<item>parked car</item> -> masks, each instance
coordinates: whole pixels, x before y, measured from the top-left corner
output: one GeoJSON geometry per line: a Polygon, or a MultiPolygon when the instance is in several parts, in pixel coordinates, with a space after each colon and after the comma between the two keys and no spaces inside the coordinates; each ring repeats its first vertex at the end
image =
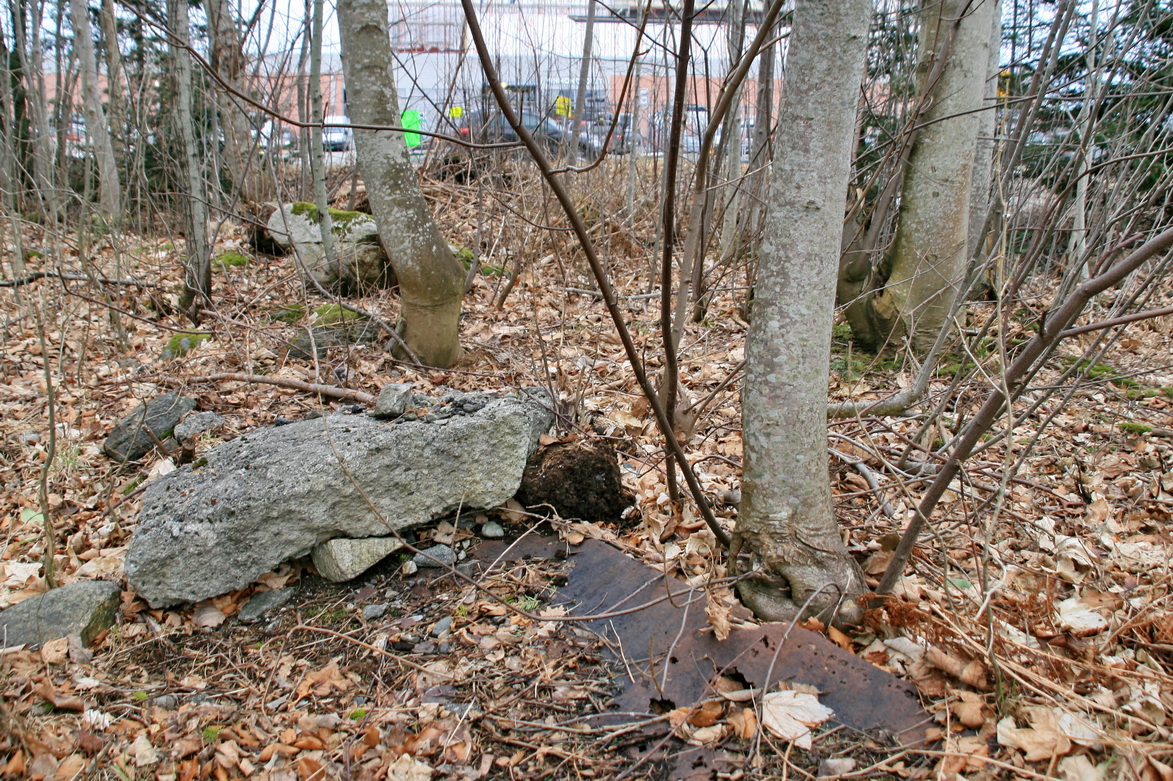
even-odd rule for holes
{"type": "Polygon", "coordinates": [[[353,133],[351,127],[345,127],[350,121],[346,116],[330,116],[325,118],[322,135],[324,152],[344,152],[353,150],[353,133]]]}
{"type": "Polygon", "coordinates": [[[634,135],[632,129],[632,116],[628,113],[621,113],[616,121],[608,144],[607,136],[612,124],[612,117],[604,116],[594,124],[589,134],[589,144],[593,154],[597,154],[606,145],[606,150],[609,154],[616,155],[629,154],[634,148],[634,135]]]}

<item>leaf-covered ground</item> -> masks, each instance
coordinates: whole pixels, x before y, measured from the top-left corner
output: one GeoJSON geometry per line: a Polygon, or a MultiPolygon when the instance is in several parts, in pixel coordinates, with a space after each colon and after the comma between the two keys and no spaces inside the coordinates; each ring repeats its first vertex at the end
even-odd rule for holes
{"type": "MultiPolygon", "coordinates": [[[[1095,333],[1074,339],[1019,406],[1040,405],[971,461],[926,533],[893,602],[852,635],[824,630],[862,658],[914,682],[936,722],[926,746],[897,749],[815,726],[810,742],[780,737],[788,713],[818,723],[817,707],[719,699],[662,716],[681,740],[718,749],[747,778],[811,777],[820,772],[860,778],[1173,778],[1173,630],[1169,521],[1173,506],[1173,356],[1168,318],[1133,325],[1094,366],[1075,362],[1095,333]]],[[[548,599],[558,566],[533,562],[490,571],[478,587],[434,571],[409,574],[394,557],[351,584],[327,584],[303,562],[292,563],[248,589],[184,609],[153,610],[125,590],[119,623],[88,652],[61,643],[0,654],[0,772],[15,778],[658,778],[638,728],[597,723],[618,680],[591,638],[559,621],[548,599]],[[295,600],[260,624],[241,624],[235,616],[254,592],[295,585],[295,600]]],[[[178,333],[194,329],[175,311],[183,248],[177,239],[114,235],[64,238],[27,225],[22,238],[28,270],[65,273],[0,291],[4,341],[0,420],[3,497],[0,607],[43,592],[42,479],[57,538],[58,580],[107,579],[124,584],[121,568],[142,485],[174,465],[164,452],[121,467],[100,454],[101,443],[113,424],[145,399],[178,388],[228,421],[199,447],[337,403],[273,384],[208,379],[225,371],[341,386],[373,393],[391,381],[472,391],[550,382],[580,435],[610,437],[639,506],[638,523],[620,529],[558,523],[543,528],[575,543],[587,535],[613,540],[648,561],[699,583],[725,573],[711,536],[689,503],[674,508],[666,492],[660,442],[580,255],[555,212],[532,188],[488,189],[475,182],[432,184],[430,193],[452,242],[481,252],[483,266],[466,301],[461,337],[468,354],[453,370],[419,370],[395,361],[380,342],[332,348],[321,360],[291,360],[285,348],[326,300],[305,292],[288,260],[251,252],[243,228],[225,223],[215,253],[240,252],[248,265],[222,264],[215,277],[216,306],[198,330],[212,334],[178,359],[159,357],[178,333]],[[57,423],[50,454],[46,361],[57,423]],[[137,280],[145,285],[94,284],[93,278],[137,280]]],[[[953,351],[924,402],[905,416],[832,422],[828,461],[844,533],[869,577],[878,577],[933,465],[929,451],[948,439],[997,375],[1000,339],[1010,344],[1030,324],[992,331],[993,339],[953,351]]],[[[700,409],[686,449],[724,522],[734,524],[741,444],[737,374],[746,326],[744,269],[721,275],[703,322],[690,326],[681,355],[684,389],[700,409]]],[[[659,367],[658,304],[647,282],[656,248],[654,223],[624,218],[618,176],[581,196],[631,328],[651,367],[659,367]]],[[[837,340],[830,391],[832,399],[875,400],[911,383],[917,369],[911,358],[871,358],[837,340]]],[[[386,291],[353,303],[393,322],[398,300],[386,291]]],[[[469,545],[471,531],[443,523],[417,537],[469,545]]],[[[492,512],[514,537],[539,523],[512,508],[492,512]]],[[[712,620],[720,625],[729,591],[714,590],[712,620]]],[[[975,304],[970,322],[983,323],[994,304],[975,304]]]]}

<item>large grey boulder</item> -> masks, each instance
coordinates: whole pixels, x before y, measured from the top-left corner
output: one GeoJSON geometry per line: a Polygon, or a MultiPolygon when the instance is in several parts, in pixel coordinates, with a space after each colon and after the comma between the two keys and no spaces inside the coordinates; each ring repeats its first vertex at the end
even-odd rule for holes
{"type": "Polygon", "coordinates": [[[395,277],[388,258],[380,243],[377,226],[372,216],[364,213],[331,210],[334,240],[337,262],[332,264],[327,260],[322,238],[322,231],[317,207],[312,204],[299,202],[283,205],[272,214],[267,225],[268,232],[278,245],[295,253],[300,273],[314,277],[324,288],[348,294],[371,288],[390,287],[395,284],[395,277]]]}
{"type": "Polygon", "coordinates": [[[496,506],[516,493],[529,455],[554,421],[544,397],[451,394],[391,423],[365,415],[335,415],[255,431],[208,451],[206,456],[147,485],[138,524],[124,564],[130,585],[154,607],[199,600],[244,587],[289,558],[303,555],[317,544],[333,538],[388,536],[388,529],[403,530],[463,510],[496,506]]]}
{"type": "Polygon", "coordinates": [[[168,439],[183,416],[195,408],[196,402],[175,392],[169,392],[142,404],[115,426],[103,445],[103,452],[112,459],[120,462],[135,461],[156,447],[156,441],[162,442],[168,439]]]}
{"type": "Polygon", "coordinates": [[[0,647],[41,644],[59,638],[77,634],[87,647],[99,632],[109,628],[114,623],[120,602],[121,589],[114,583],[102,581],[83,581],[67,585],[28,599],[0,612],[0,647]]]}

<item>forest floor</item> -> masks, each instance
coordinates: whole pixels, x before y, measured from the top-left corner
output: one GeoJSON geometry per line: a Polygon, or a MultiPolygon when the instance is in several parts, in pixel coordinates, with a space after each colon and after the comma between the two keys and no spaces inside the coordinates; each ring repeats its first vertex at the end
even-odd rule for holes
{"type": "MultiPolygon", "coordinates": [[[[125,590],[118,624],[87,653],[58,644],[0,654],[0,772],[14,778],[671,778],[663,763],[643,757],[661,733],[720,754],[731,778],[1173,778],[1173,619],[1170,517],[1173,512],[1173,331],[1167,318],[1134,324],[1079,381],[1061,377],[1097,335],[1077,336],[1033,386],[1071,388],[1047,397],[1013,432],[972,459],[925,534],[892,604],[852,634],[807,624],[860,658],[914,684],[934,721],[923,744],[902,747],[826,725],[815,727],[809,748],[765,727],[761,705],[728,697],[681,705],[648,724],[600,721],[622,675],[589,635],[566,624],[548,596],[565,573],[561,561],[529,560],[488,571],[478,589],[459,579],[406,574],[396,556],[351,583],[326,583],[304,562],[291,562],[250,588],[189,607],[155,610],[125,590]],[[269,623],[245,625],[235,616],[255,591],[295,586],[297,596],[269,623]]],[[[126,586],[121,564],[137,515],[138,488],[173,465],[163,452],[120,466],[100,453],[111,426],[144,400],[177,388],[228,419],[215,442],[338,403],[277,385],[207,379],[227,371],[348,387],[374,394],[387,382],[411,382],[420,393],[553,384],[582,436],[607,436],[616,444],[639,517],[623,526],[539,522],[508,508],[492,511],[513,538],[533,528],[574,545],[594,536],[696,584],[725,574],[714,540],[687,502],[679,509],[668,500],[659,439],[594,286],[568,236],[539,229],[558,220],[531,202],[532,222],[514,219],[476,187],[449,183],[430,192],[453,243],[481,249],[485,264],[466,299],[461,338],[467,355],[453,370],[420,370],[396,361],[380,343],[332,348],[322,360],[290,360],[284,347],[309,320],[289,325],[274,316],[293,304],[308,313],[327,301],[306,293],[289,260],[250,252],[239,226],[224,226],[215,253],[243,252],[250,262],[216,271],[215,309],[200,327],[213,335],[181,358],[160,360],[174,333],[191,329],[175,309],[183,255],[169,239],[116,235],[60,238],[28,226],[24,240],[29,271],[56,269],[158,285],[97,287],[83,280],[47,278],[0,291],[4,351],[0,430],[3,495],[0,608],[45,591],[39,488],[46,474],[60,582],[102,578],[126,586]],[[56,452],[48,454],[46,358],[55,401],[56,452]],[[523,271],[501,306],[502,266],[523,271]]],[[[870,579],[879,576],[924,484],[900,455],[909,447],[939,445],[983,396],[986,376],[997,377],[998,349],[959,350],[942,365],[927,402],[905,417],[832,421],[829,464],[844,536],[870,579]],[[931,421],[927,413],[944,398],[947,413],[931,421]]],[[[706,400],[686,449],[724,523],[734,524],[741,452],[738,372],[745,337],[743,272],[725,275],[703,322],[690,326],[681,353],[682,382],[692,400],[706,400]]],[[[621,295],[624,314],[652,368],[659,367],[658,299],[647,295],[653,244],[600,208],[591,224],[621,295]]],[[[869,357],[836,340],[830,394],[834,400],[876,400],[910,384],[917,370],[910,357],[869,357]]],[[[398,299],[386,290],[353,302],[393,322],[398,299]]],[[[416,537],[471,543],[468,533],[441,523],[416,537]]],[[[727,588],[712,588],[708,601],[717,624],[734,600],[727,588]]],[[[992,335],[1011,344],[1026,326],[1010,321],[992,335]]],[[[974,323],[996,305],[974,304],[974,323]]]]}

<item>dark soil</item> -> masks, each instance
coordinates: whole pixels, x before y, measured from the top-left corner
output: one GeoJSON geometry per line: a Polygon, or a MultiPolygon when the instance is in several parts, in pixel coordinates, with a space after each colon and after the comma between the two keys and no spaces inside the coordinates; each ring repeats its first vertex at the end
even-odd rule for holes
{"type": "Polygon", "coordinates": [[[548,512],[552,509],[559,517],[598,523],[617,523],[635,500],[622,487],[618,462],[613,448],[604,440],[580,440],[556,442],[541,448],[530,457],[517,498],[528,508],[548,512]]]}

